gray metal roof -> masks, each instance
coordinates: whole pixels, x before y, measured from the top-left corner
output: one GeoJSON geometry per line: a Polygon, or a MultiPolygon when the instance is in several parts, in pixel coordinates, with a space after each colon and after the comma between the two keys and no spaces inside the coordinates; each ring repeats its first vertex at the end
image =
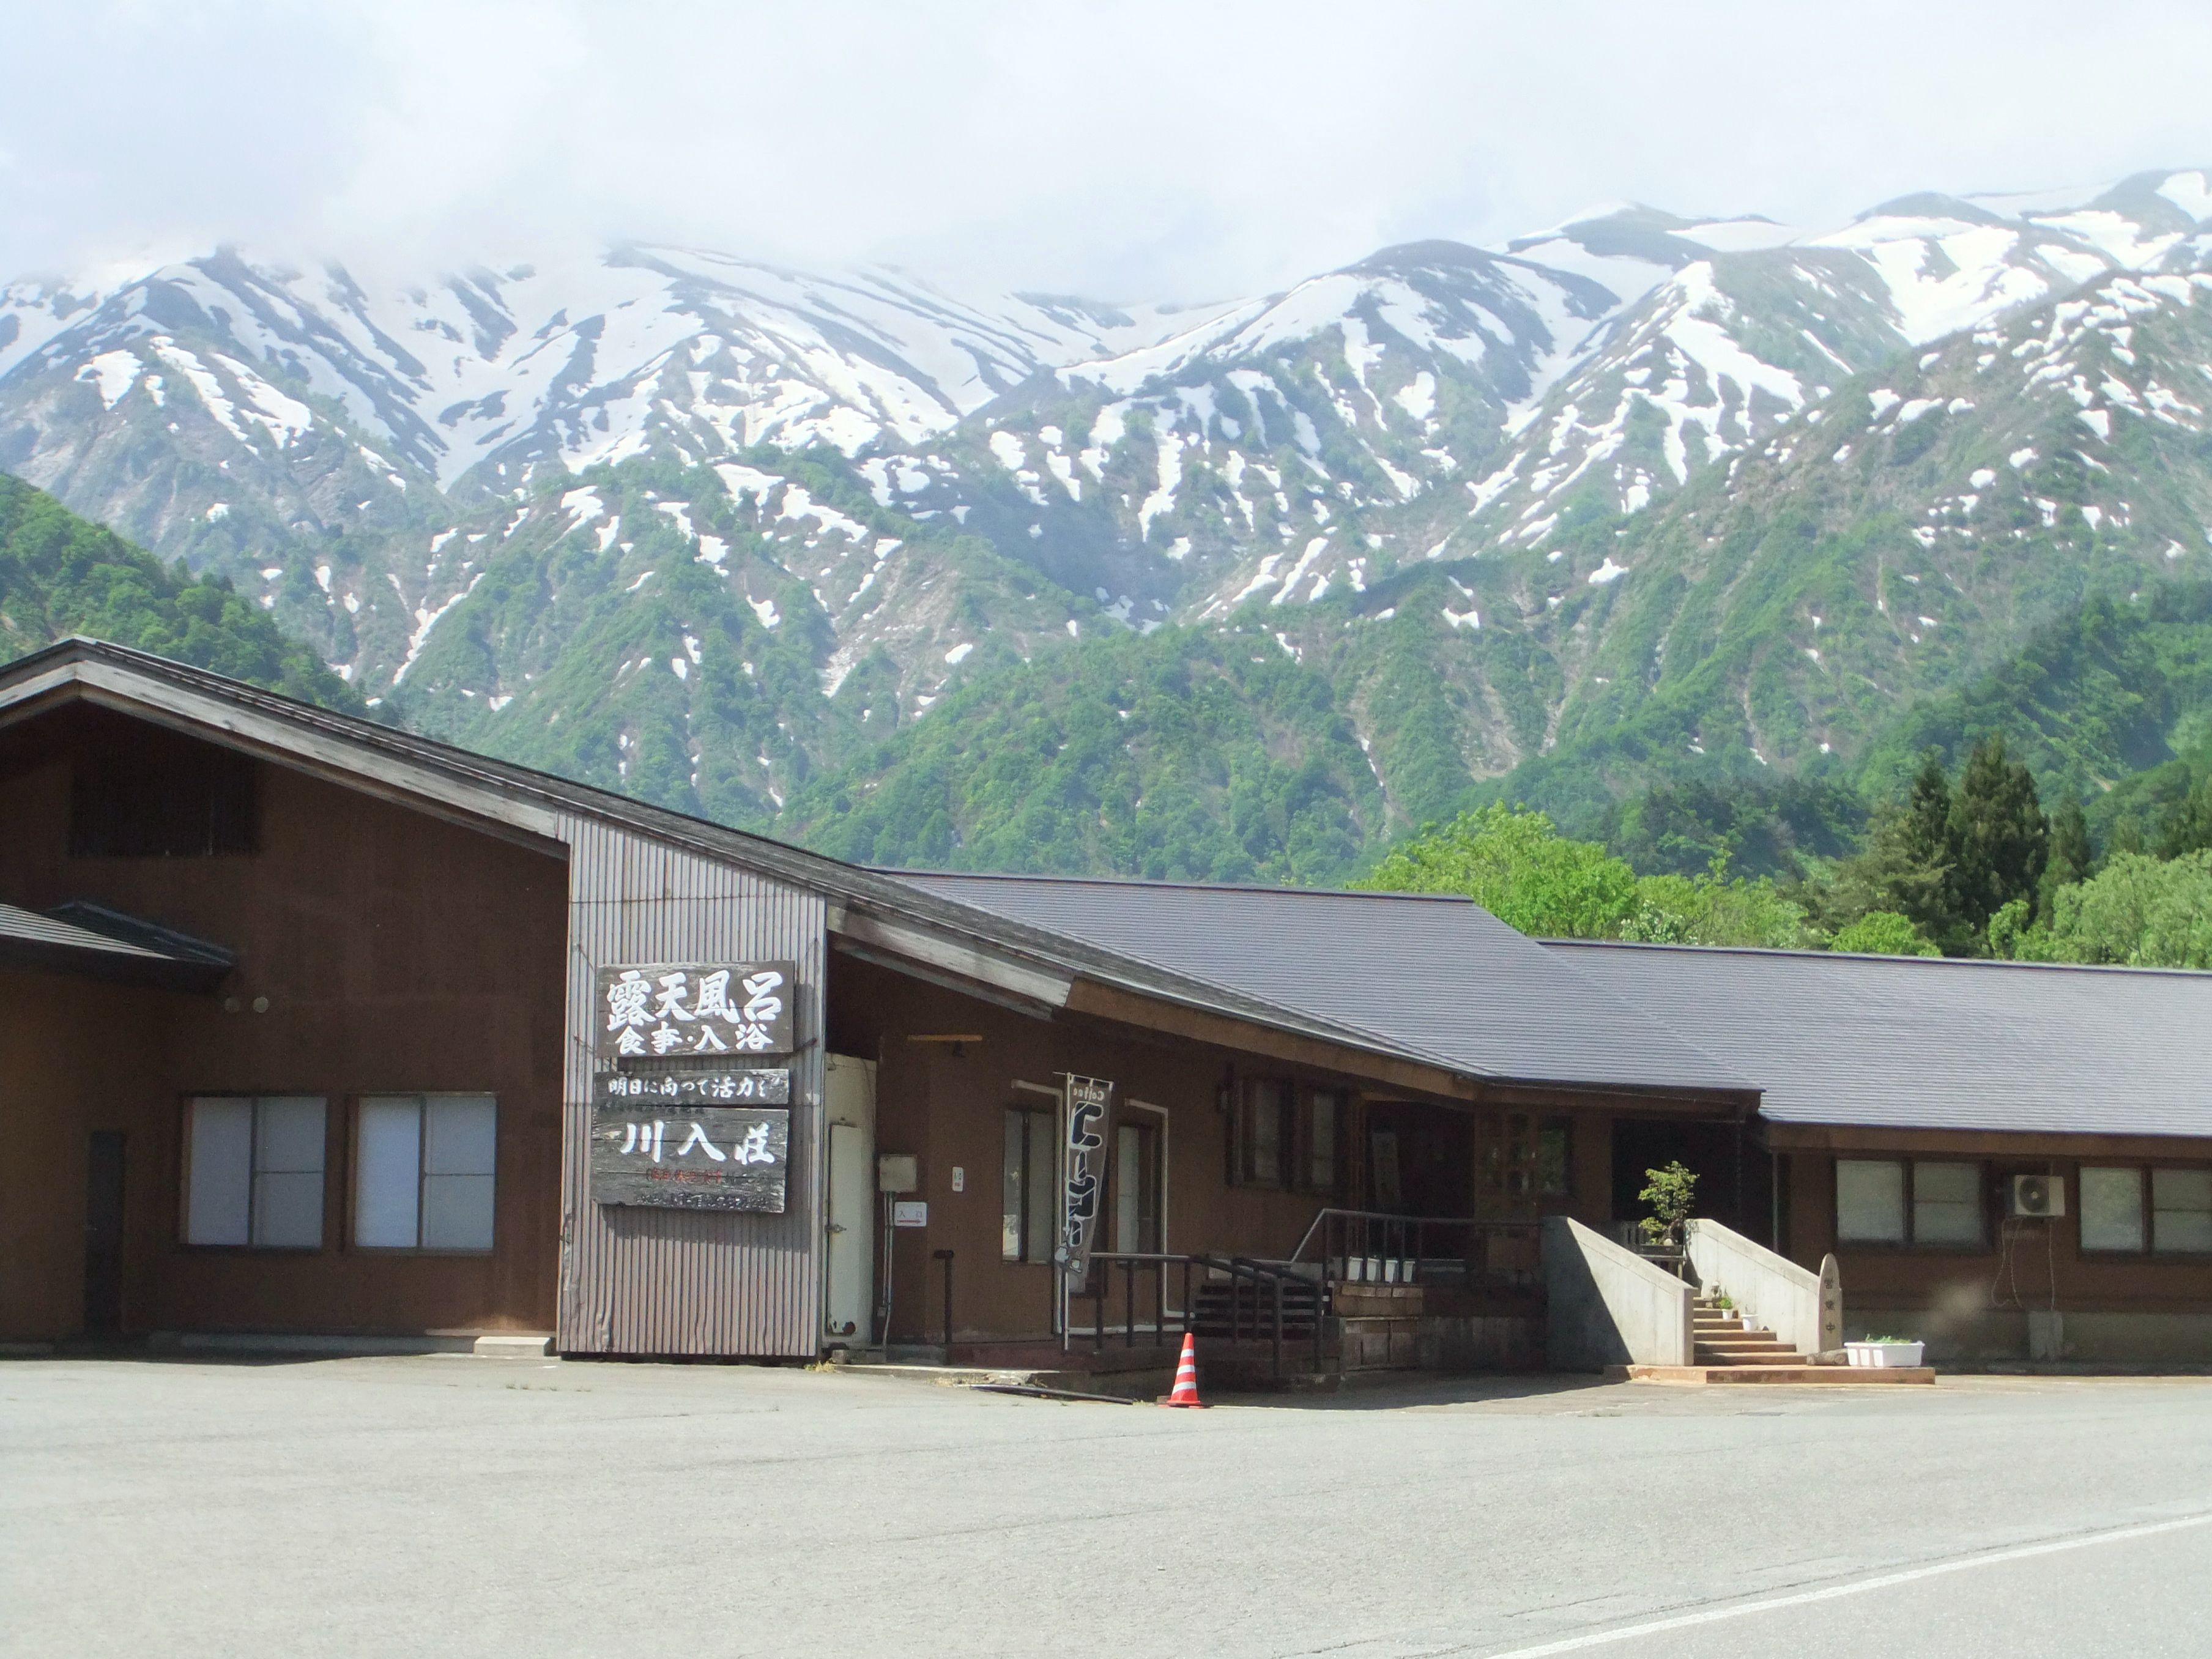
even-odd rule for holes
{"type": "Polygon", "coordinates": [[[2040,1133],[2212,1136],[2212,973],[1553,940],[1545,947],[1555,958],[1687,1036],[1750,1076],[1765,1090],[1760,1115],[1779,1123],[2040,1133]]]}
{"type": "Polygon", "coordinates": [[[901,878],[933,894],[1052,931],[1199,981],[1232,987],[1314,1021],[1364,1033],[1374,1044],[1473,1076],[1499,1080],[1701,1091],[1752,1091],[1745,1075],[1589,981],[1468,900],[1451,896],[1164,884],[1109,879],[903,872],[901,878]]]}
{"type": "Polygon", "coordinates": [[[1680,1091],[1747,1091],[1741,1078],[1553,963],[1537,947],[1464,900],[1268,892],[1274,904],[1255,901],[1261,890],[1155,888],[1135,883],[1077,883],[1121,897],[1097,904],[1094,924],[1064,926],[1010,901],[984,906],[973,889],[875,871],[285,697],[220,675],[105,641],[72,637],[0,667],[0,713],[74,695],[134,708],[249,750],[287,753],[382,787],[467,802],[474,811],[552,830],[555,814],[595,817],[814,892],[854,914],[890,916],[1001,955],[1211,1012],[1479,1076],[1680,1091]],[[1320,966],[1296,971],[1269,964],[1271,948],[1163,951],[1158,917],[1184,907],[1159,895],[1243,892],[1246,896],[1224,927],[1256,927],[1274,942],[1318,952],[1347,927],[1360,935],[1358,952],[1338,957],[1346,976],[1368,982],[1346,1006],[1358,1022],[1334,1011],[1348,992],[1331,988],[1320,966]],[[1291,908],[1309,898],[1334,902],[1334,911],[1291,908]],[[1103,915],[1119,905],[1132,920],[1108,926],[1103,915]]]}

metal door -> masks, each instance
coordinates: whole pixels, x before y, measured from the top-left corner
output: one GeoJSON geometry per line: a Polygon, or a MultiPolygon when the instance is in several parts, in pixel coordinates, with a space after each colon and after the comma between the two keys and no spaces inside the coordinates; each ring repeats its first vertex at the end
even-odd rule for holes
{"type": "Polygon", "coordinates": [[[88,1335],[114,1334],[122,1329],[122,1260],[125,1210],[125,1135],[118,1131],[94,1130],[88,1136],[86,1184],[83,1328],[88,1335]]]}
{"type": "Polygon", "coordinates": [[[825,1342],[860,1348],[874,1345],[877,1206],[875,1172],[875,1063],[851,1056],[827,1055],[824,1096],[829,1129],[825,1321],[825,1342]]]}

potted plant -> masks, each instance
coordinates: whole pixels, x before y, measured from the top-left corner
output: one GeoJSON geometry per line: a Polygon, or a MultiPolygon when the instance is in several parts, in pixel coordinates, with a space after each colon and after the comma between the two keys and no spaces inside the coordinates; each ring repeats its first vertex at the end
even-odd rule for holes
{"type": "Polygon", "coordinates": [[[1735,1319],[1747,1331],[1754,1328],[1753,1312],[1748,1309],[1736,1304],[1730,1295],[1722,1291],[1714,1298],[1715,1305],[1723,1316],[1735,1319]]]}
{"type": "Polygon", "coordinates": [[[1693,1212],[1694,1188],[1698,1176],[1677,1160],[1661,1169],[1646,1169],[1647,1185],[1638,1194],[1639,1200],[1650,1206],[1652,1213],[1638,1224],[1649,1251],[1673,1255],[1681,1250],[1684,1225],[1693,1212]]]}
{"type": "Polygon", "coordinates": [[[1922,1341],[1891,1335],[1869,1334],[1863,1340],[1844,1343],[1848,1363],[1854,1366],[1875,1368],[1911,1368],[1921,1365],[1925,1345],[1922,1341]]]}

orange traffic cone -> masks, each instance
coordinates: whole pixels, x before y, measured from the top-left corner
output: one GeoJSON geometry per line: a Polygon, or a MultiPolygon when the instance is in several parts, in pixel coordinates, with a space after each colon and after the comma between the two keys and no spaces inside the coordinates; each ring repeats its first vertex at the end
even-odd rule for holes
{"type": "Polygon", "coordinates": [[[1206,1408],[1198,1394],[1194,1334],[1186,1332],[1172,1392],[1161,1404],[1166,1407],[1206,1408]]]}

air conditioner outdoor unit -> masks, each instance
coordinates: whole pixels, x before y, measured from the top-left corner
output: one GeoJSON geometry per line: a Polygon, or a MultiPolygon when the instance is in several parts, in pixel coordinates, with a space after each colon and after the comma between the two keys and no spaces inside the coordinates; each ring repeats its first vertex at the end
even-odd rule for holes
{"type": "Polygon", "coordinates": [[[2035,1218],[2062,1217],[2066,1214],[2063,1177],[2051,1175],[2016,1175],[2011,1177],[2008,1191],[2008,1214],[2014,1217],[2035,1218]]]}

